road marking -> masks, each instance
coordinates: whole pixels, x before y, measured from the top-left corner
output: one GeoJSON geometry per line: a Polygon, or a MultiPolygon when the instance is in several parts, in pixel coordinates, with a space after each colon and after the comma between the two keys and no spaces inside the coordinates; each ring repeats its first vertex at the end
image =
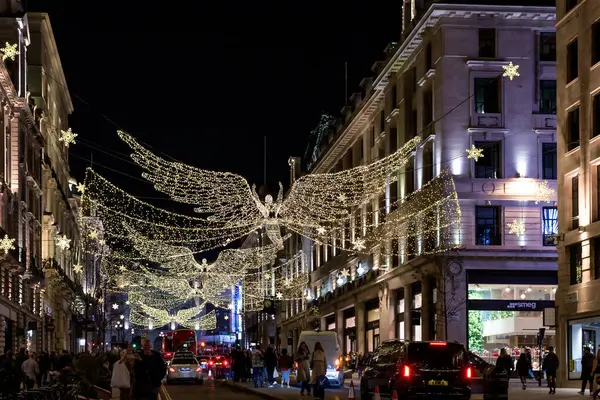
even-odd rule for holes
{"type": "Polygon", "coordinates": [[[172,399],[165,386],[163,384],[162,389],[163,393],[164,391],[164,395],[165,399],[163,400],[172,400],[172,399]]]}

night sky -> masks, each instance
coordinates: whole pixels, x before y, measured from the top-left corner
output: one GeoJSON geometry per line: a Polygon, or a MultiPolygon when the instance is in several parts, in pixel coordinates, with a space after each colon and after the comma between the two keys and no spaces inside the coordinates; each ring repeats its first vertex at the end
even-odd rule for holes
{"type": "Polygon", "coordinates": [[[344,62],[348,61],[349,95],[357,90],[361,78],[371,75],[371,65],[384,57],[383,50],[388,43],[399,39],[401,27],[400,0],[267,2],[145,2],[129,0],[96,2],[68,0],[29,1],[28,10],[49,12],[75,111],[69,124],[82,139],[70,149],[72,175],[81,180],[92,153],[96,170],[131,193],[145,198],[163,196],[139,180],[141,169],[127,162],[129,150],[115,135],[118,128],[126,130],[158,152],[202,168],[239,173],[258,186],[263,185],[263,137],[267,136],[267,184],[272,189],[280,179],[288,187],[288,156],[304,156],[310,131],[315,127],[322,111],[337,115],[344,104],[344,62]]]}

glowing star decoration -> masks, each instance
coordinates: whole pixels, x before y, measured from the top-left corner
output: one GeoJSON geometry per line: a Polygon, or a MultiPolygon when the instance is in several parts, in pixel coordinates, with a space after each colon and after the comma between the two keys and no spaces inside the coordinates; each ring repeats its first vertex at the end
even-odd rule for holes
{"type": "Polygon", "coordinates": [[[324,235],[326,233],[326,229],[324,227],[320,226],[317,229],[317,233],[320,235],[324,235]]]}
{"type": "Polygon", "coordinates": [[[352,243],[352,249],[355,251],[362,251],[366,249],[365,239],[359,238],[352,243]]]}
{"type": "Polygon", "coordinates": [[[17,49],[17,44],[15,44],[11,45],[10,43],[6,42],[5,47],[0,49],[0,52],[2,52],[2,60],[4,61],[8,58],[9,58],[13,61],[14,61],[16,56],[19,55],[19,51],[17,49]]]}
{"type": "Polygon", "coordinates": [[[518,73],[519,65],[512,64],[512,60],[508,65],[501,66],[504,70],[503,77],[508,77],[511,81],[516,77],[520,76],[519,71],[518,73]]]}
{"type": "Polygon", "coordinates": [[[130,301],[128,299],[125,303],[126,305],[130,305],[130,301]]]}
{"type": "Polygon", "coordinates": [[[267,280],[271,279],[271,275],[270,273],[266,273],[264,276],[265,280],[267,280]]]}
{"type": "Polygon", "coordinates": [[[279,301],[280,300],[283,298],[283,293],[279,292],[276,293],[276,297],[279,301]]]}
{"type": "Polygon", "coordinates": [[[9,236],[5,234],[4,238],[0,241],[0,250],[1,248],[4,252],[5,257],[6,256],[10,250],[15,250],[15,246],[14,245],[15,239],[13,239],[9,238],[9,236]]]}
{"type": "Polygon", "coordinates": [[[521,220],[513,219],[512,223],[506,224],[509,229],[509,234],[513,234],[519,237],[523,236],[525,234],[526,230],[523,220],[521,220]]]}
{"type": "Polygon", "coordinates": [[[535,204],[542,202],[550,203],[555,195],[555,190],[549,186],[547,180],[542,180],[538,185],[536,193],[536,197],[535,204]]]}
{"type": "Polygon", "coordinates": [[[347,199],[347,196],[343,193],[341,193],[337,198],[340,203],[345,203],[347,199]]]}
{"type": "Polygon", "coordinates": [[[232,310],[233,308],[233,304],[231,303],[230,302],[227,306],[228,309],[232,310]]]}
{"type": "Polygon", "coordinates": [[[66,235],[63,235],[56,238],[56,246],[60,248],[63,251],[67,250],[71,247],[70,246],[71,239],[68,239],[66,235]]]}
{"type": "Polygon", "coordinates": [[[118,310],[119,309],[119,305],[115,303],[115,304],[112,305],[112,309],[114,310],[118,310]]]}
{"type": "Polygon", "coordinates": [[[61,134],[59,138],[59,141],[63,142],[65,146],[65,147],[69,147],[70,144],[76,144],[75,138],[79,135],[73,132],[72,131],[69,127],[67,131],[61,130],[61,134]]]}
{"type": "Polygon", "coordinates": [[[73,267],[74,272],[77,274],[81,273],[83,269],[83,266],[79,264],[75,264],[73,267]]]}
{"type": "Polygon", "coordinates": [[[284,282],[284,287],[288,288],[291,287],[292,283],[292,280],[290,279],[286,279],[284,282]]]}
{"type": "Polygon", "coordinates": [[[99,234],[97,230],[91,230],[88,235],[89,238],[92,239],[97,239],[99,234]]]}
{"type": "Polygon", "coordinates": [[[478,148],[474,145],[472,145],[470,149],[466,149],[468,159],[473,159],[477,163],[478,159],[484,157],[483,153],[483,149],[478,148]]]}
{"type": "Polygon", "coordinates": [[[85,185],[82,183],[81,183],[76,186],[77,190],[79,193],[84,194],[85,190],[85,185]]]}
{"type": "Polygon", "coordinates": [[[344,278],[348,278],[350,276],[350,272],[349,272],[348,268],[344,268],[341,272],[341,274],[344,278]]]}

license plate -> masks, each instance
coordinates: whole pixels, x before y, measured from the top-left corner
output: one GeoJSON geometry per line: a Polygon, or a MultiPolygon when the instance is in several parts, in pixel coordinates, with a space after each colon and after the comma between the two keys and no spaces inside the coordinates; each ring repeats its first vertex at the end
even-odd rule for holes
{"type": "Polygon", "coordinates": [[[189,368],[181,368],[180,371],[183,372],[188,372],[192,370],[189,368]]]}
{"type": "Polygon", "coordinates": [[[428,380],[428,385],[431,386],[448,386],[448,382],[443,380],[430,380],[429,382],[428,380]]]}

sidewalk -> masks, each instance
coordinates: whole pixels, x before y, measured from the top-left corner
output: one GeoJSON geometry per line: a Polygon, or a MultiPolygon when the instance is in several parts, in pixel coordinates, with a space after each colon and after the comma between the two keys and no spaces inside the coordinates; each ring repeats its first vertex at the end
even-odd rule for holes
{"type": "MultiPolygon", "coordinates": [[[[530,386],[524,392],[519,385],[510,385],[508,400],[530,400],[533,398],[544,398],[556,400],[590,399],[589,395],[582,396],[577,394],[577,389],[569,388],[558,388],[555,395],[549,395],[547,387],[530,386]]],[[[255,395],[267,400],[297,400],[299,397],[299,387],[281,388],[278,386],[271,388],[254,388],[253,383],[238,383],[227,380],[224,384],[243,392],[255,395]]],[[[332,388],[326,390],[326,400],[346,400],[348,397],[348,386],[336,389],[332,388]]],[[[483,394],[473,394],[471,400],[483,400],[483,394]]],[[[355,383],[355,399],[360,400],[360,391],[355,383]]],[[[369,399],[361,399],[362,400],[371,400],[369,399]]]]}

